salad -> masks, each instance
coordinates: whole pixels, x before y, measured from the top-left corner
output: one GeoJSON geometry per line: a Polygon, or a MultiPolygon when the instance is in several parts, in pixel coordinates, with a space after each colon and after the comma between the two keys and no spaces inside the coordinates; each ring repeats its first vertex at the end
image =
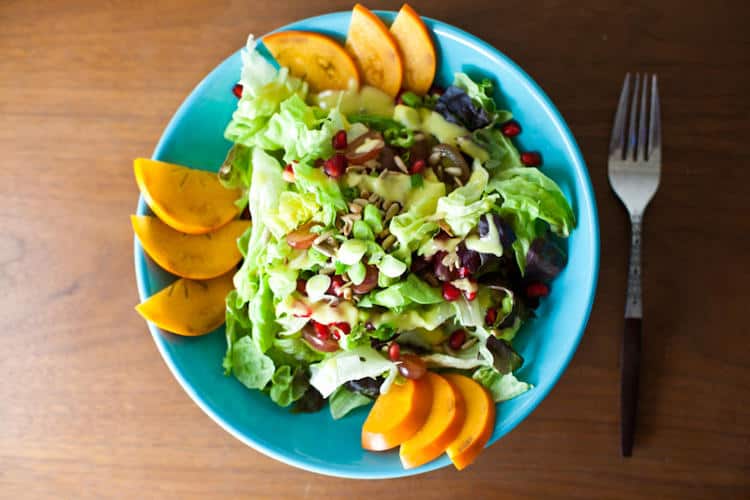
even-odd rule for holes
{"type": "Polygon", "coordinates": [[[462,373],[484,386],[496,403],[529,391],[532,386],[514,375],[524,361],[513,347],[513,339],[550,289],[550,283],[566,264],[564,240],[575,226],[574,214],[561,189],[540,170],[541,155],[518,150],[511,139],[521,131],[510,112],[496,106],[493,83],[459,72],[444,90],[431,85],[425,92],[402,91],[396,98],[382,88],[350,81],[348,88],[324,89],[302,77],[291,59],[289,66],[276,67],[259,54],[257,42],[251,36],[242,55],[243,66],[237,90],[239,101],[224,136],[233,144],[218,176],[224,186],[242,192],[237,204],[248,212],[253,223],[237,241],[243,261],[233,278],[234,289],[226,297],[226,352],[222,367],[249,389],[264,391],[274,403],[300,411],[318,411],[327,404],[336,419],[392,390],[404,381],[421,379],[430,373],[462,373]]]}

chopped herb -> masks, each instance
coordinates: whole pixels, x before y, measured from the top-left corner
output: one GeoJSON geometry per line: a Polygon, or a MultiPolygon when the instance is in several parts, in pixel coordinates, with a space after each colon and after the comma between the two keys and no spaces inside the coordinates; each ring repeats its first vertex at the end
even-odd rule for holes
{"type": "Polygon", "coordinates": [[[422,174],[414,174],[410,176],[411,183],[411,187],[414,188],[419,188],[423,186],[423,178],[422,174]]]}
{"type": "Polygon", "coordinates": [[[401,96],[401,101],[406,105],[415,108],[421,106],[422,100],[419,96],[414,93],[409,91],[410,92],[404,92],[401,96]]]}

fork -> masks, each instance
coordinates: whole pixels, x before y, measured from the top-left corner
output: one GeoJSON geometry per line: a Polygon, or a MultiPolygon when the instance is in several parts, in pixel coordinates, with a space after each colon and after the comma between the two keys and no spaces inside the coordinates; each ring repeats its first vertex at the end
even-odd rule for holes
{"type": "Polygon", "coordinates": [[[642,313],[641,278],[641,230],[644,211],[658,188],[661,168],[661,135],[660,108],[656,74],[650,77],[650,102],[647,109],[649,78],[645,73],[642,80],[637,73],[633,80],[629,72],[625,77],[614,121],[609,151],[608,174],[611,186],[629,213],[631,225],[631,243],[621,362],[621,452],[624,457],[631,456],[635,433],[641,341],[642,313]]]}

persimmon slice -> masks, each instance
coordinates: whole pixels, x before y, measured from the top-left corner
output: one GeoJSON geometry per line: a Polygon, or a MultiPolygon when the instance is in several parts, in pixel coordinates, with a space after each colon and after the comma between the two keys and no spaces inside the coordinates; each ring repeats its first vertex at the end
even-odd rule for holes
{"type": "Polygon", "coordinates": [[[216,173],[194,169],[179,165],[143,158],[139,158],[134,161],[134,171],[137,184],[148,205],[161,220],[178,231],[190,234],[203,234],[211,232],[226,224],[238,215],[239,211],[235,203],[242,193],[238,190],[225,189],[220,183],[216,173]]]}
{"type": "Polygon", "coordinates": [[[231,271],[221,276],[207,281],[196,281],[183,278],[179,279],[135,307],[137,312],[145,319],[153,323],[160,328],[183,336],[197,336],[210,333],[224,323],[225,317],[225,297],[234,288],[232,279],[235,272],[231,271]]]}
{"type": "Polygon", "coordinates": [[[357,68],[352,58],[342,45],[334,39],[319,33],[303,31],[282,31],[265,36],[262,41],[280,65],[289,68],[291,74],[302,78],[307,81],[314,92],[336,89],[347,89],[352,81],[355,86],[359,86],[359,77],[357,68]]]}
{"type": "Polygon", "coordinates": [[[411,438],[424,424],[432,404],[432,388],[426,378],[416,380],[408,379],[402,384],[393,384],[388,392],[379,396],[375,402],[363,426],[361,439],[363,448],[367,450],[376,451],[388,450],[411,438]]]}
{"type": "Polygon", "coordinates": [[[403,87],[419,95],[426,94],[432,85],[435,75],[437,63],[436,58],[436,52],[433,40],[428,29],[421,18],[411,6],[404,4],[400,10],[390,29],[391,33],[397,41],[401,52],[404,68],[403,87]]]}
{"type": "Polygon", "coordinates": [[[159,266],[178,276],[193,279],[208,279],[217,277],[231,270],[242,259],[237,245],[237,240],[251,224],[249,220],[234,220],[214,232],[201,235],[191,235],[177,231],[155,217],[132,215],[131,220],[134,231],[145,251],[159,266]]]}
{"type": "Polygon", "coordinates": [[[356,4],[352,11],[351,20],[346,42],[346,48],[352,56],[358,68],[364,83],[378,88],[390,96],[395,97],[401,88],[403,73],[403,65],[398,45],[392,34],[379,18],[368,9],[360,4],[356,4]]]}
{"type": "Polygon", "coordinates": [[[466,409],[465,421],[458,435],[447,447],[447,453],[456,468],[460,471],[471,464],[481,452],[491,436],[495,421],[495,404],[486,389],[472,379],[462,375],[452,374],[447,374],[443,376],[456,387],[463,397],[466,409]]]}
{"type": "Polygon", "coordinates": [[[460,431],[464,422],[465,414],[465,405],[460,392],[446,379],[429,371],[425,376],[432,388],[433,400],[430,412],[425,423],[413,437],[401,444],[399,452],[401,461],[404,467],[408,469],[420,466],[438,457],[456,437],[460,431]]]}

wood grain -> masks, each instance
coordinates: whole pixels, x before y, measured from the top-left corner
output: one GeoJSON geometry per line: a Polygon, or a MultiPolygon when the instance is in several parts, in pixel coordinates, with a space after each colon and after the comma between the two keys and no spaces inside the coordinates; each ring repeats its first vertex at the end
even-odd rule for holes
{"type": "MultiPolygon", "coordinates": [[[[586,335],[569,369],[553,392],[526,421],[462,474],[446,469],[410,479],[363,482],[325,478],[287,467],[247,448],[218,427],[194,405],[170,375],[133,306],[137,301],[132,262],[132,236],[128,220],[138,197],[131,167],[132,157],[149,154],[174,110],[205,73],[244,43],[247,32],[262,33],[293,20],[351,6],[345,1],[37,1],[0,1],[0,445],[0,498],[174,497],[331,498],[389,497],[460,498],[750,498],[750,332],[748,328],[750,225],[748,209],[750,113],[750,41],[746,25],[750,12],[743,1],[535,1],[413,2],[418,11],[474,32],[519,62],[550,94],[574,131],[587,160],[599,204],[602,233],[601,271],[596,302],[586,335]],[[608,188],[605,163],[610,123],[624,71],[658,71],[663,99],[664,155],[663,181],[644,222],[644,333],[638,434],[633,458],[620,458],[618,430],[618,361],[626,279],[626,215],[608,188]]],[[[381,2],[380,8],[398,8],[399,2],[381,2]]]]}

